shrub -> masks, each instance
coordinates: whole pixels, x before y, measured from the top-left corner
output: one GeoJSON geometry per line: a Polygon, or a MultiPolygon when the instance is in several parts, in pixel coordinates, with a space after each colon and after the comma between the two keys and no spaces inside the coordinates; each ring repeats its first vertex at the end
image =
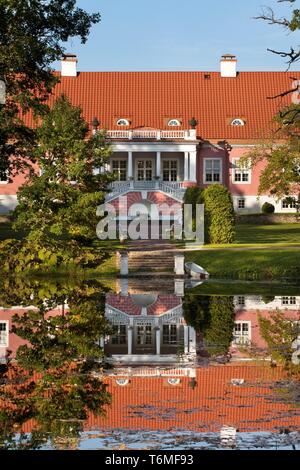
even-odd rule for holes
{"type": "Polygon", "coordinates": [[[266,202],[265,202],[262,207],[262,213],[266,214],[270,214],[275,212],[275,208],[273,204],[266,202]]]}
{"type": "Polygon", "coordinates": [[[205,239],[206,243],[217,244],[222,244],[233,243],[235,236],[235,217],[232,199],[229,191],[225,186],[218,184],[214,184],[203,190],[203,200],[205,207],[205,239]]]}

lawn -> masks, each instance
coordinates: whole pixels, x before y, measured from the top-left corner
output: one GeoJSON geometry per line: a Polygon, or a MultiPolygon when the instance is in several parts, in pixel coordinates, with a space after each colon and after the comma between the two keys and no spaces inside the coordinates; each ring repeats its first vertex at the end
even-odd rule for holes
{"type": "Polygon", "coordinates": [[[300,249],[296,248],[284,249],[275,248],[277,249],[269,249],[233,251],[227,249],[217,250],[200,251],[186,252],[185,257],[186,261],[192,261],[204,267],[210,274],[214,278],[221,278],[245,280],[266,280],[285,279],[300,280],[300,249]]]}
{"type": "Polygon", "coordinates": [[[300,244],[300,223],[298,224],[285,224],[263,225],[250,225],[242,224],[236,226],[236,244],[271,244],[275,243],[284,244],[300,244]]]}

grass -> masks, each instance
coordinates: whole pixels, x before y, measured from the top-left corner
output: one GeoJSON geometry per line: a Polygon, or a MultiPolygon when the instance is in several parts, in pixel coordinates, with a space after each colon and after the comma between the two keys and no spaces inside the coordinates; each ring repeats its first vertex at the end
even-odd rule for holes
{"type": "Polygon", "coordinates": [[[192,261],[202,266],[209,272],[212,277],[217,278],[248,280],[253,280],[300,279],[300,250],[293,248],[283,250],[276,248],[272,249],[260,250],[229,251],[225,249],[221,250],[199,251],[187,252],[185,256],[186,261],[192,261]]]}
{"type": "Polygon", "coordinates": [[[242,281],[210,279],[199,286],[185,292],[195,295],[228,295],[239,295],[274,296],[282,296],[286,295],[291,296],[295,296],[299,295],[300,285],[296,285],[289,283],[285,283],[281,281],[274,281],[270,282],[262,281],[263,282],[255,281],[242,281]]]}
{"type": "Polygon", "coordinates": [[[236,245],[245,244],[300,244],[300,224],[294,223],[296,224],[287,224],[265,225],[259,225],[241,224],[236,226],[236,245]]]}

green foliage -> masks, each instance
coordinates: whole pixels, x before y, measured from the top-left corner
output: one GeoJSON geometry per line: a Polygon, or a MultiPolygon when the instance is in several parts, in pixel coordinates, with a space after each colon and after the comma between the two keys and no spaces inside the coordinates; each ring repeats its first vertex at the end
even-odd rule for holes
{"type": "Polygon", "coordinates": [[[297,320],[289,318],[285,312],[278,310],[274,312],[270,312],[268,318],[258,315],[259,323],[260,333],[267,345],[269,354],[274,359],[285,364],[285,366],[291,366],[291,361],[292,355],[295,350],[292,347],[292,343],[299,337],[299,325],[300,315],[297,320]]]}
{"type": "Polygon", "coordinates": [[[222,185],[214,184],[206,188],[203,193],[203,197],[205,214],[205,239],[206,243],[217,244],[222,244],[233,243],[235,238],[235,217],[232,199],[230,193],[227,188],[222,185]]]}
{"type": "Polygon", "coordinates": [[[110,146],[106,143],[104,135],[100,133],[88,137],[88,127],[82,117],[80,108],[73,107],[65,96],[61,96],[56,102],[37,131],[37,145],[34,150],[33,156],[42,174],[31,173],[26,182],[20,189],[18,195],[18,205],[13,214],[15,221],[13,229],[27,234],[22,241],[6,241],[0,244],[0,257],[6,270],[24,271],[28,269],[38,269],[43,266],[47,269],[67,264],[84,267],[95,267],[107,256],[107,252],[92,248],[95,240],[97,223],[96,214],[97,207],[103,203],[107,189],[107,183],[112,179],[109,174],[93,174],[93,168],[99,168],[105,164],[111,153],[110,146]]]}
{"type": "Polygon", "coordinates": [[[275,212],[275,206],[273,204],[266,202],[265,202],[262,207],[262,209],[261,207],[262,213],[266,214],[270,214],[275,212]]]}
{"type": "Polygon", "coordinates": [[[300,105],[294,104],[282,110],[275,118],[276,126],[276,131],[273,138],[268,141],[264,142],[249,152],[241,161],[247,160],[251,162],[251,166],[254,167],[261,162],[266,163],[260,175],[259,194],[269,194],[277,200],[292,197],[299,203],[297,205],[298,211],[300,206],[300,143],[299,137],[300,121],[300,105]],[[279,140],[286,142],[278,143],[279,140]]]}
{"type": "Polygon", "coordinates": [[[233,338],[234,320],[234,306],[233,297],[217,296],[196,296],[192,294],[186,296],[183,304],[184,316],[186,323],[194,327],[196,331],[201,334],[203,339],[205,348],[207,349],[211,356],[214,356],[228,353],[229,348],[233,338]]]}
{"type": "Polygon", "coordinates": [[[28,166],[28,161],[31,157],[31,152],[35,138],[35,132],[24,125],[23,117],[19,113],[19,107],[25,113],[31,109],[35,115],[47,112],[45,101],[58,80],[58,76],[54,76],[50,67],[55,60],[60,60],[65,50],[64,43],[68,42],[71,38],[78,37],[82,43],[86,42],[91,26],[99,22],[100,14],[90,14],[80,8],[76,8],[76,0],[32,0],[0,0],[0,78],[5,81],[7,94],[5,106],[1,106],[0,115],[0,141],[1,169],[8,169],[12,172],[28,166]]]}
{"type": "Polygon", "coordinates": [[[110,327],[104,318],[105,304],[105,290],[99,282],[91,281],[83,281],[73,284],[66,281],[61,282],[15,279],[7,278],[0,286],[0,298],[4,305],[32,305],[35,309],[28,310],[22,315],[14,315],[12,331],[28,343],[18,348],[16,356],[18,363],[10,361],[0,372],[0,448],[38,448],[49,439],[55,447],[71,447],[76,445],[89,411],[98,416],[104,414],[104,405],[110,404],[111,398],[102,379],[104,364],[103,351],[99,345],[99,338],[110,332],[110,327]],[[34,419],[35,425],[34,430],[29,437],[20,436],[19,440],[13,441],[16,430],[30,419],[34,419]]]}

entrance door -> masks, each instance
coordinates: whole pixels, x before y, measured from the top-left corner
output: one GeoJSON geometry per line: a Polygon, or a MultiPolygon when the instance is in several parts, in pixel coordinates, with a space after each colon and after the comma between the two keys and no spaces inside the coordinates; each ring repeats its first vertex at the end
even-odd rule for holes
{"type": "Polygon", "coordinates": [[[140,181],[151,181],[153,178],[153,160],[146,159],[142,159],[137,161],[137,180],[140,181]]]}
{"type": "Polygon", "coordinates": [[[133,354],[155,354],[155,347],[154,330],[151,324],[142,324],[135,327],[134,343],[133,354]]]}

